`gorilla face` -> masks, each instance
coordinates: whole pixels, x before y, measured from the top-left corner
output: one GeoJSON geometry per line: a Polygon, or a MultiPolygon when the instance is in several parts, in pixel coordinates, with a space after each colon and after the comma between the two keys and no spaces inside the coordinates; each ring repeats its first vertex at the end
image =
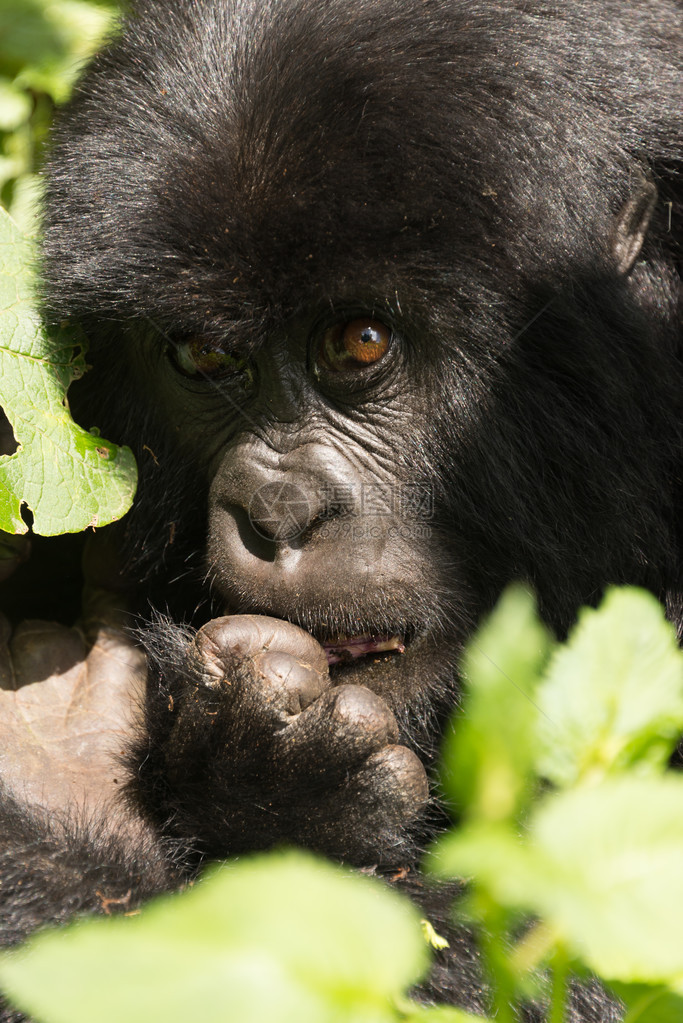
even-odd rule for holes
{"type": "Polygon", "coordinates": [[[136,448],[142,468],[141,497],[127,527],[141,577],[153,570],[164,598],[173,592],[185,618],[198,602],[184,565],[188,555],[200,557],[214,615],[254,613],[302,626],[325,648],[334,686],[359,685],[380,696],[400,719],[402,743],[430,750],[438,738],[429,712],[452,698],[458,648],[507,581],[524,577],[537,589],[543,613],[560,633],[607,582],[640,582],[664,597],[675,615],[679,580],[676,466],[680,464],[680,368],[676,337],[674,258],[665,212],[674,158],[675,76],[664,32],[671,4],[556,3],[531,10],[523,3],[398,2],[352,3],[150,2],[141,2],[122,39],[94,63],[59,131],[50,166],[44,254],[47,311],[82,317],[91,336],[93,368],[75,405],[80,416],[136,448]]]}
{"type": "Polygon", "coordinates": [[[410,702],[449,666],[449,649],[463,626],[452,605],[460,590],[443,522],[437,516],[435,487],[428,462],[431,435],[436,424],[429,405],[434,382],[417,346],[406,339],[399,314],[379,299],[369,313],[336,303],[261,326],[261,336],[250,344],[235,338],[160,334],[146,338],[146,357],[155,363],[141,374],[154,383],[154,405],[163,416],[164,431],[177,430],[184,453],[201,472],[207,503],[207,570],[220,612],[251,612],[289,619],[313,633],[326,648],[336,676],[364,683],[382,694],[395,691],[397,703],[410,702]]]}

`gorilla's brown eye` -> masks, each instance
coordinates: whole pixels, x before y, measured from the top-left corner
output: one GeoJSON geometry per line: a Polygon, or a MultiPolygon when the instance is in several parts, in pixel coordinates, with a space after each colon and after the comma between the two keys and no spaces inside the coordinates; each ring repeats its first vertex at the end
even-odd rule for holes
{"type": "Polygon", "coordinates": [[[334,372],[361,369],[374,363],[381,359],[389,349],[392,335],[388,327],[380,321],[369,318],[360,318],[344,324],[338,324],[327,329],[321,339],[318,358],[323,367],[334,372]]]}
{"type": "Polygon", "coordinates": [[[199,336],[178,345],[174,345],[171,351],[171,357],[177,369],[184,375],[190,377],[202,377],[214,379],[227,376],[243,376],[249,379],[251,375],[247,361],[224,351],[218,342],[199,336]]]}

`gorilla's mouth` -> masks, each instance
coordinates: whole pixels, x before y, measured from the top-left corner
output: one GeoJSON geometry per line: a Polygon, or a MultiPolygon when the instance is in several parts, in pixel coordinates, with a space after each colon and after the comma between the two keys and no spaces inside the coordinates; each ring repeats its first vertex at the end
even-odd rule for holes
{"type": "Polygon", "coordinates": [[[323,642],[322,645],[326,653],[329,666],[341,663],[345,663],[375,654],[384,654],[391,653],[400,654],[404,653],[406,645],[405,639],[398,635],[375,635],[368,633],[352,636],[338,636],[334,640],[323,642]]]}

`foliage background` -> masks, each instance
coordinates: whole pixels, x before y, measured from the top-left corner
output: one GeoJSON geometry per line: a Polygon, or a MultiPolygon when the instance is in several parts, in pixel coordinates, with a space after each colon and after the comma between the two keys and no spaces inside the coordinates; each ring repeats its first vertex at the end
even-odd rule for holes
{"type": "Polygon", "coordinates": [[[8,576],[24,552],[11,535],[25,533],[31,525],[34,533],[51,536],[105,524],[126,513],[135,491],[136,470],[132,454],[103,440],[96,429],[80,429],[71,419],[66,391],[85,371],[87,340],[76,330],[42,323],[35,280],[35,247],[29,242],[37,229],[41,187],[39,170],[55,108],[69,98],[81,67],[116,27],[117,9],[110,0],[0,0],[0,201],[9,215],[0,210],[0,525],[0,580],[8,576]]]}
{"type": "Polygon", "coordinates": [[[115,26],[120,5],[112,0],[0,0],[0,202],[26,234],[33,231],[41,183],[37,173],[55,108],[69,98],[80,68],[102,43],[115,26]]]}

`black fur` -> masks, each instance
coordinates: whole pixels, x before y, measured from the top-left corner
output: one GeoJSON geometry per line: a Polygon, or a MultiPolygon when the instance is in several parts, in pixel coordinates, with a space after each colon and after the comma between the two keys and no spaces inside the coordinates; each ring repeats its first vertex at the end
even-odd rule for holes
{"type": "MultiPolygon", "coordinates": [[[[73,397],[79,418],[137,449],[142,475],[140,498],[120,538],[145,597],[196,628],[226,610],[287,618],[323,641],[354,630],[414,639],[406,654],[334,669],[336,687],[297,705],[306,771],[272,737],[294,735],[284,705],[266,715],[256,654],[235,659],[214,632],[212,654],[161,623],[153,629],[147,732],[136,742],[130,799],[160,838],[189,848],[188,871],[202,858],[296,839],[358,863],[390,865],[412,860],[426,830],[416,753],[429,764],[444,711],[455,699],[455,663],[463,640],[509,579],[530,580],[549,623],[563,635],[580,604],[595,602],[607,583],[639,583],[656,593],[683,630],[680,534],[682,373],[680,343],[681,6],[670,0],[142,0],[119,41],[96,59],[58,131],[49,167],[43,274],[47,315],[79,317],[89,330],[93,368],[73,397]],[[427,488],[434,502],[431,518],[394,509],[381,520],[324,496],[291,544],[257,536],[245,513],[259,487],[287,481],[319,491],[427,488]],[[370,316],[389,325],[394,341],[377,370],[345,382],[320,370],[319,338],[331,324],[370,316]],[[183,381],[166,352],[196,336],[249,361],[255,383],[183,381]],[[197,709],[197,693],[216,710],[211,727],[197,709]],[[217,678],[243,694],[225,704],[217,678]],[[264,755],[248,760],[250,743],[264,755]]],[[[68,825],[43,838],[79,863],[83,882],[64,901],[21,836],[38,825],[22,811],[15,839],[27,887],[40,902],[11,912],[7,942],[37,923],[99,908],[92,893],[103,872],[135,902],[173,882],[153,854],[151,872],[133,885],[137,852],[106,854],[96,838],[68,836],[68,825]]],[[[471,944],[457,937],[451,959],[438,965],[425,996],[486,1005],[471,944]]],[[[573,1019],[609,1023],[619,1011],[599,991],[576,993],[573,1019]]],[[[294,657],[291,635],[283,632],[274,648],[294,657]]]]}

